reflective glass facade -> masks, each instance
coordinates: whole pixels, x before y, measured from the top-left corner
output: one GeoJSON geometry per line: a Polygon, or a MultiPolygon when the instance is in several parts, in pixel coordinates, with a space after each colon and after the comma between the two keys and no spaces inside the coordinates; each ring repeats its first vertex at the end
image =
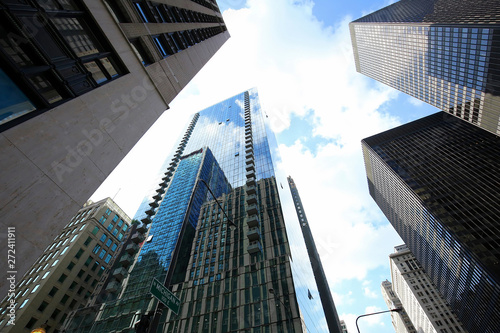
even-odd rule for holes
{"type": "Polygon", "coordinates": [[[489,0],[474,1],[434,0],[417,1],[403,0],[352,22],[350,27],[357,71],[385,84],[401,91],[496,134],[500,134],[500,11],[496,2],[489,0]]]}
{"type": "Polygon", "coordinates": [[[462,121],[443,112],[435,114],[363,140],[363,151],[370,193],[396,230],[470,333],[500,332],[500,271],[498,263],[500,259],[499,214],[500,162],[500,143],[497,136],[462,121]]]}
{"type": "MultiPolygon", "coordinates": [[[[155,310],[157,302],[148,291],[154,275],[162,282],[170,262],[170,257],[182,225],[187,228],[180,242],[181,253],[172,280],[172,290],[182,302],[178,316],[165,308],[158,322],[161,332],[224,332],[249,330],[256,332],[319,332],[326,330],[326,322],[321,308],[309,262],[293,261],[280,199],[273,162],[276,158],[275,140],[268,128],[255,90],[249,90],[219,103],[195,114],[176,150],[169,158],[159,185],[147,196],[136,215],[145,225],[151,225],[148,235],[128,278],[124,278],[120,299],[102,305],[95,321],[83,320],[85,325],[68,326],[72,332],[109,332],[130,327],[141,315],[155,310]],[[207,191],[205,184],[196,181],[198,176],[206,181],[235,226],[230,226],[223,212],[207,191]],[[316,298],[308,298],[309,288],[316,298]]],[[[292,244],[295,249],[306,250],[303,244],[292,244]]]]}

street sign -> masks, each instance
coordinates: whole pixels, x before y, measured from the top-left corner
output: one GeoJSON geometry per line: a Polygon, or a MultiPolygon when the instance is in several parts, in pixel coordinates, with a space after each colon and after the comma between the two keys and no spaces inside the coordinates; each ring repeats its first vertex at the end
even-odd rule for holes
{"type": "Polygon", "coordinates": [[[180,306],[180,301],[171,291],[155,278],[154,278],[152,282],[151,288],[150,290],[151,294],[176,314],[178,314],[180,306]]]}

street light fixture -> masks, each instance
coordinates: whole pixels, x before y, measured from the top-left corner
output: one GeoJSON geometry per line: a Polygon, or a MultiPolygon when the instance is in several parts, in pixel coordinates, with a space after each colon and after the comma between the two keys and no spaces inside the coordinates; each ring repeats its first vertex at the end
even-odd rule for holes
{"type": "Polygon", "coordinates": [[[390,312],[400,312],[404,310],[401,308],[395,308],[397,309],[392,309],[384,311],[377,312],[371,313],[366,314],[358,316],[356,319],[356,326],[358,333],[360,333],[359,326],[358,327],[358,322],[359,318],[373,315],[385,313],[390,312]]]}

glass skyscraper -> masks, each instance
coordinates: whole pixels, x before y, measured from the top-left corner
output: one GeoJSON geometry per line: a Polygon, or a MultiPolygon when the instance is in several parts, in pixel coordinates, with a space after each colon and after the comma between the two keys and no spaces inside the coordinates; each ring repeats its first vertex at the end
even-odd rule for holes
{"type": "Polygon", "coordinates": [[[151,227],[138,257],[128,277],[124,277],[119,299],[101,305],[94,322],[78,321],[68,327],[73,332],[109,332],[115,330],[132,331],[133,324],[144,314],[154,312],[157,302],[148,291],[154,277],[163,282],[170,264],[172,251],[178,245],[180,253],[171,282],[172,290],[181,301],[179,314],[164,309],[159,321],[161,332],[232,332],[241,331],[264,332],[324,332],[327,327],[309,262],[299,257],[306,251],[303,242],[296,242],[297,229],[288,225],[298,224],[293,214],[290,223],[285,220],[282,205],[291,198],[287,191],[280,192],[273,164],[279,158],[274,136],[268,128],[255,90],[249,90],[219,103],[195,114],[176,150],[168,159],[159,185],[147,196],[135,217],[151,227]],[[215,194],[218,204],[208,191],[206,183],[215,194]],[[225,213],[229,216],[234,226],[226,220],[225,213]],[[185,232],[179,233],[184,224],[185,232]]]}
{"type": "Polygon", "coordinates": [[[497,136],[443,112],[435,114],[365,139],[362,144],[370,194],[425,270],[432,281],[470,333],[500,332],[500,226],[499,217],[500,159],[500,143],[497,136]]]}
{"type": "Polygon", "coordinates": [[[460,0],[402,0],[350,23],[350,29],[357,71],[389,86],[399,90],[493,133],[500,134],[500,8],[495,0],[464,1],[460,0]]]}

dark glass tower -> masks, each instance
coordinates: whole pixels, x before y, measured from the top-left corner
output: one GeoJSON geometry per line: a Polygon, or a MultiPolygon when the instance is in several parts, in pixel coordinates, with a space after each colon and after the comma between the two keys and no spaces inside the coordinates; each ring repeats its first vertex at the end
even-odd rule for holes
{"type": "Polygon", "coordinates": [[[402,0],[350,23],[350,28],[357,71],[389,86],[399,90],[498,135],[500,131],[500,8],[496,0],[480,0],[476,1],[464,0],[402,0]]]}
{"type": "Polygon", "coordinates": [[[442,112],[435,114],[365,139],[362,145],[370,193],[396,230],[470,333],[500,332],[500,223],[498,219],[500,212],[498,203],[500,199],[500,140],[497,136],[442,112]]]}
{"type": "Polygon", "coordinates": [[[318,251],[306,216],[298,190],[294,181],[291,176],[287,177],[295,208],[302,232],[311,264],[323,308],[328,325],[328,329],[330,333],[336,332],[341,333],[342,331],[341,325],[326,277],[318,251]]]}
{"type": "Polygon", "coordinates": [[[101,306],[94,323],[84,319],[66,327],[76,333],[83,323],[88,327],[80,331],[107,332],[129,328],[141,315],[155,310],[157,302],[148,291],[154,276],[161,282],[170,266],[172,250],[177,246],[181,251],[171,282],[172,290],[181,301],[181,308],[178,315],[165,309],[159,320],[159,328],[163,332],[236,332],[248,330],[260,332],[323,332],[326,326],[326,320],[318,300],[307,298],[307,289],[315,291],[312,272],[301,260],[293,261],[273,164],[276,151],[274,139],[265,122],[256,91],[249,90],[201,111],[194,116],[165,170],[160,183],[147,197],[135,217],[151,227],[137,260],[128,277],[123,278],[121,290],[116,291],[120,297],[101,306]],[[203,182],[196,182],[201,177],[210,186],[224,210],[214,201],[203,182]],[[224,211],[236,226],[230,227],[224,213],[224,211]],[[180,239],[179,232],[184,225],[185,231],[180,239]]]}

